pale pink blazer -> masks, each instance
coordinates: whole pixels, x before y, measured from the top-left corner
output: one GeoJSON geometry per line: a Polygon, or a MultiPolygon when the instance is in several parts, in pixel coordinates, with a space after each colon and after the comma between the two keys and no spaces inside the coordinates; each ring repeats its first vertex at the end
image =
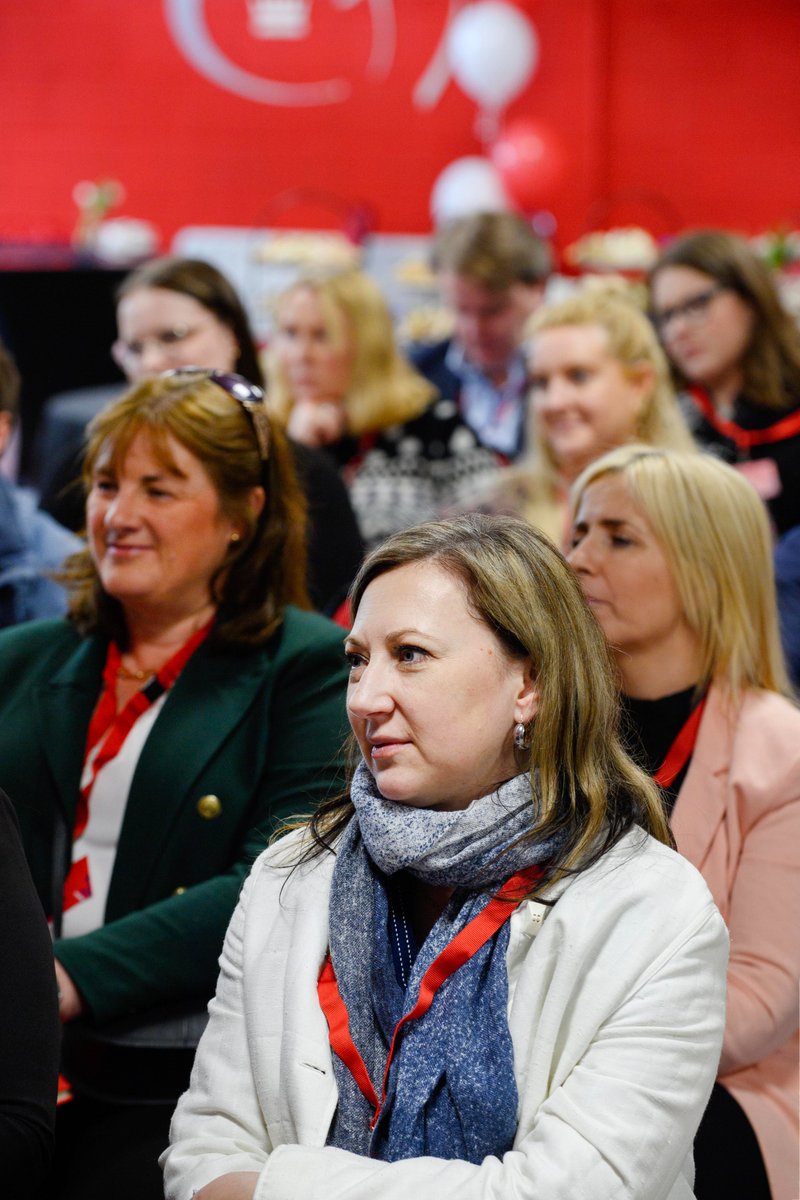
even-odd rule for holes
{"type": "Polygon", "coordinates": [[[722,687],[715,685],[710,689],[691,763],[673,813],[672,826],[679,850],[701,871],[729,928],[731,941],[726,1025],[719,1078],[744,1109],[757,1135],[766,1164],[774,1200],[796,1200],[800,1194],[798,1175],[799,1128],[798,1095],[800,948],[800,711],[776,693],[752,690],[745,693],[737,710],[722,687]]]}

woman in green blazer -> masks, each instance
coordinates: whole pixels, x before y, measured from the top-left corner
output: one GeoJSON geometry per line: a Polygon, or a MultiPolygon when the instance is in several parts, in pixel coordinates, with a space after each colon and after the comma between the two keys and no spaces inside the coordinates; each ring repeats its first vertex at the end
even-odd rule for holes
{"type": "MultiPolygon", "coordinates": [[[[259,392],[237,376],[188,370],[142,383],[98,416],[91,427],[85,467],[88,549],[70,562],[71,607],[68,621],[25,625],[0,636],[0,784],[15,802],[34,880],[54,930],[61,1020],[100,1031],[116,1018],[145,1019],[175,1002],[203,1004],[212,993],[224,933],[248,867],[281,819],[308,808],[339,785],[345,669],[339,629],[305,609],[304,514],[285,443],[266,418],[259,392]]],[[[148,1098],[167,1101],[146,1106],[78,1093],[60,1112],[55,1171],[44,1193],[49,1197],[161,1196],[156,1155],[166,1142],[170,1089],[160,1087],[158,1059],[147,1058],[148,1098]]],[[[131,1080],[121,1079],[118,1097],[130,1101],[131,1080]]],[[[73,1047],[94,1045],[71,1037],[73,1047]]]]}

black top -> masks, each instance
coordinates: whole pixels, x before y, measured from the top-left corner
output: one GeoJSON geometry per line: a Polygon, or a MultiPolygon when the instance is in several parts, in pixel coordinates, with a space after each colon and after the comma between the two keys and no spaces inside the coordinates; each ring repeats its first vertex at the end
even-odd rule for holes
{"type": "Polygon", "coordinates": [[[504,459],[493,450],[481,444],[476,433],[465,421],[455,401],[439,397],[415,418],[365,435],[359,439],[347,436],[325,447],[325,451],[342,473],[365,546],[370,549],[395,532],[436,517],[447,511],[461,511],[473,505],[476,494],[481,494],[495,478],[504,459]]]}
{"type": "MultiPolygon", "coordinates": [[[[644,700],[622,695],[621,700],[623,741],[628,752],[637,764],[652,775],[660,768],[672,744],[694,707],[695,685],[684,690],[655,700],[644,700]]],[[[687,774],[691,760],[691,756],[670,786],[661,789],[664,796],[668,815],[672,813],[678,794],[687,774]]]]}
{"type": "MultiPolygon", "coordinates": [[[[777,469],[779,491],[774,496],[764,495],[773,522],[779,535],[800,524],[800,433],[775,442],[754,446],[746,450],[739,449],[736,444],[713,426],[690,395],[684,392],[680,397],[682,410],[693,436],[702,448],[715,454],[730,464],[771,460],[777,469]]],[[[742,394],[736,400],[731,421],[746,431],[763,430],[776,424],[800,408],[800,398],[794,397],[786,409],[778,410],[755,403],[742,394]]]]}
{"type": "Polygon", "coordinates": [[[0,791],[0,1170],[2,1195],[10,1200],[31,1196],[44,1177],[53,1152],[60,1037],[52,944],[43,912],[24,857],[15,814],[5,794],[0,791]]]}
{"type": "Polygon", "coordinates": [[[332,615],[346,596],[350,585],[361,564],[364,548],[347,490],[335,467],[323,451],[310,448],[295,442],[290,442],[299,481],[305,493],[308,505],[308,588],[312,603],[317,610],[332,615]]]}

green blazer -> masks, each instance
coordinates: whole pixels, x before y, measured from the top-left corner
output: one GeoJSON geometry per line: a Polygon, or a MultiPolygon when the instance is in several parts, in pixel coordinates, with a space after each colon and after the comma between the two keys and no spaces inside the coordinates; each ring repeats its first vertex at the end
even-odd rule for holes
{"type": "MultiPolygon", "coordinates": [[[[223,937],[244,876],[281,818],[305,810],[342,785],[346,669],[342,648],[342,631],[322,617],[290,608],[281,627],[263,648],[198,648],[168,695],[144,747],[133,777],[108,894],[104,927],[83,936],[56,941],[55,951],[96,1017],[103,1019],[170,1000],[212,995],[223,937]]],[[[31,870],[45,910],[51,912],[53,836],[57,810],[73,829],[87,729],[100,689],[108,641],[98,634],[82,639],[66,621],[42,621],[0,632],[0,783],[15,803],[31,870]]]]}

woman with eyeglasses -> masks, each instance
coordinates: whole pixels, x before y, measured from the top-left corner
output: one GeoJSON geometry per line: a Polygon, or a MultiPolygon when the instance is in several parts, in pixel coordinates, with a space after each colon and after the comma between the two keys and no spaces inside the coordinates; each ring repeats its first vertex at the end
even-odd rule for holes
{"type": "MultiPolygon", "coordinates": [[[[257,387],[265,387],[256,344],[243,303],[227,278],[212,265],[201,260],[167,256],[145,263],[125,278],[117,293],[118,337],[111,352],[130,384],[170,369],[192,366],[238,373],[257,387]]],[[[309,593],[315,608],[330,613],[339,605],[362,558],[363,548],[346,490],[325,455],[296,441],[290,443],[296,467],[308,504],[308,533],[309,593]]],[[[73,516],[66,521],[73,528],[81,528],[82,516],[78,495],[72,504],[68,492],[66,498],[73,516]]],[[[68,481],[62,477],[49,488],[51,499],[43,502],[53,512],[54,499],[68,481]]]]}
{"type": "Polygon", "coordinates": [[[15,804],[35,884],[53,927],[60,1014],[64,1027],[63,1069],[75,1095],[59,1112],[55,1166],[43,1198],[161,1197],[157,1157],[166,1141],[169,1112],[188,1078],[192,1042],[166,1027],[171,1017],[178,1032],[212,993],[223,936],[245,874],[277,822],[325,797],[338,778],[345,672],[338,629],[309,609],[305,585],[304,506],[284,437],[267,416],[259,391],[241,377],[191,369],[144,381],[94,418],[84,468],[88,549],[68,561],[69,618],[24,626],[0,636],[0,782],[15,804]]]}
{"type": "Polygon", "coordinates": [[[226,277],[211,264],[197,259],[169,257],[151,260],[130,273],[117,290],[117,320],[118,336],[112,348],[113,357],[130,382],[136,382],[167,370],[189,365],[235,372],[262,388],[263,382],[258,353],[245,309],[236,291],[226,277]]]}
{"type": "Polygon", "coordinates": [[[701,871],[728,926],[731,940],[726,1021],[718,1078],[695,1145],[697,1200],[796,1200],[799,1138],[798,1090],[798,985],[800,981],[800,716],[789,685],[779,643],[768,519],[762,502],[742,475],[710,455],[683,455],[634,446],[612,452],[591,465],[575,484],[573,546],[568,558],[616,658],[631,753],[660,784],[678,849],[701,871]]]}
{"type": "Polygon", "coordinates": [[[782,306],[772,278],[744,239],[725,232],[711,230],[690,233],[673,241],[663,252],[650,275],[652,317],[673,367],[677,384],[685,391],[687,418],[697,442],[722,456],[748,477],[767,504],[778,534],[800,524],[800,333],[792,316],[782,306]]]}

